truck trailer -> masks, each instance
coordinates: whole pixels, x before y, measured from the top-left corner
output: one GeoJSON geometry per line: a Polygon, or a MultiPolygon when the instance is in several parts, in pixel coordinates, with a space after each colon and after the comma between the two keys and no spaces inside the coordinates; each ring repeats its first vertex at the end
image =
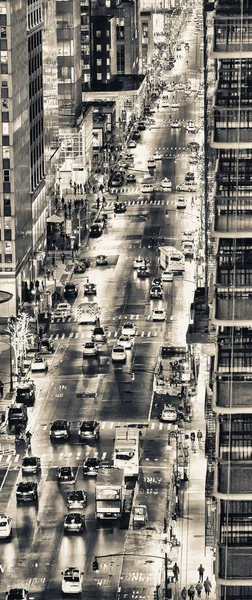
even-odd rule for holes
{"type": "Polygon", "coordinates": [[[106,467],[99,469],[96,481],[95,499],[96,519],[120,519],[123,513],[124,491],[124,472],[122,469],[118,469],[106,467]]]}

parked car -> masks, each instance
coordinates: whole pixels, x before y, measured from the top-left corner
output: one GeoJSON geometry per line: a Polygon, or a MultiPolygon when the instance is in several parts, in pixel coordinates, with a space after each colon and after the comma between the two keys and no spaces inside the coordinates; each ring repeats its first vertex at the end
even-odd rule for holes
{"type": "Polygon", "coordinates": [[[35,383],[31,380],[26,380],[19,383],[17,388],[16,389],[16,402],[19,403],[25,403],[29,404],[35,402],[35,392],[36,388],[35,383]]]}
{"type": "Polygon", "coordinates": [[[99,223],[93,223],[90,228],[90,237],[100,237],[102,234],[103,229],[99,223]]]}
{"type": "Polygon", "coordinates": [[[52,354],[54,351],[54,346],[52,342],[48,339],[45,338],[45,339],[42,338],[39,342],[38,346],[39,350],[39,354],[52,354]]]}
{"type": "Polygon", "coordinates": [[[27,409],[26,405],[22,403],[16,403],[12,405],[11,405],[8,410],[8,423],[10,428],[14,426],[21,425],[26,426],[28,420],[28,416],[27,409]]]}
{"type": "Polygon", "coordinates": [[[70,297],[74,297],[76,298],[78,294],[78,285],[74,283],[70,282],[68,282],[65,284],[64,291],[64,295],[66,298],[70,297]]]}
{"type": "Polygon", "coordinates": [[[135,140],[130,140],[127,145],[128,148],[136,148],[137,145],[135,140]]]}
{"type": "Polygon", "coordinates": [[[177,412],[176,408],[170,405],[165,405],[160,415],[160,420],[166,422],[176,422],[177,418],[177,412]]]}
{"type": "Polygon", "coordinates": [[[4,539],[11,540],[12,534],[12,520],[7,514],[3,513],[1,514],[0,515],[0,541],[4,539]]]}
{"type": "Polygon", "coordinates": [[[36,356],[35,356],[31,364],[31,372],[45,372],[48,370],[48,366],[47,362],[42,356],[38,355],[36,356]]]}
{"type": "Polygon", "coordinates": [[[165,178],[161,181],[160,186],[163,190],[171,191],[172,189],[172,185],[171,181],[167,178],[165,178]]]}

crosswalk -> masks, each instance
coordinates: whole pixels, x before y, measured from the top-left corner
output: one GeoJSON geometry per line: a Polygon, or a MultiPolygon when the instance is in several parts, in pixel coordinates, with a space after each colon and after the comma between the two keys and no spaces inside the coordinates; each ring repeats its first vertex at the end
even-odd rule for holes
{"type": "MultiPolygon", "coordinates": [[[[171,205],[176,206],[177,204],[177,198],[168,198],[165,200],[162,199],[158,200],[151,200],[148,198],[137,198],[139,199],[134,199],[130,200],[126,199],[125,202],[128,207],[133,206],[143,206],[147,205],[160,206],[167,206],[171,205]]],[[[110,200],[107,200],[105,209],[113,209],[114,207],[114,201],[110,200]]],[[[128,193],[128,188],[120,188],[117,192],[123,194],[128,193]]],[[[173,190],[173,194],[175,191],[173,190]]],[[[168,193],[172,193],[172,192],[168,192],[168,193]]]]}
{"type": "MultiPolygon", "coordinates": [[[[42,452],[40,455],[42,470],[48,468],[56,468],[67,463],[82,464],[82,461],[89,456],[96,457],[103,461],[108,461],[112,463],[113,455],[111,451],[98,451],[84,444],[80,444],[80,446],[74,453],[71,449],[67,449],[60,450],[55,458],[55,451],[53,456],[49,456],[48,452],[42,452]]],[[[15,454],[12,452],[7,455],[0,454],[0,468],[19,468],[24,456],[25,455],[19,453],[15,454]]],[[[162,423],[158,421],[153,421],[140,424],[141,429],[149,430],[155,432],[164,432],[165,434],[173,429],[173,424],[169,423],[162,423]]],[[[109,421],[101,421],[100,424],[101,438],[103,433],[107,431],[110,432],[118,427],[130,425],[130,423],[109,421]]],[[[49,432],[51,423],[41,425],[42,430],[49,432]]],[[[72,423],[72,430],[78,430],[81,422],[72,423]]],[[[153,462],[163,461],[167,459],[152,458],[153,462]]],[[[143,456],[141,460],[149,462],[150,458],[143,456]]]]}
{"type": "MultiPolygon", "coordinates": [[[[87,331],[80,332],[61,332],[53,334],[53,333],[48,337],[51,341],[76,340],[80,339],[81,340],[87,340],[87,331]]],[[[149,330],[136,331],[135,337],[140,338],[150,338],[157,337],[160,333],[160,331],[156,330],[155,331],[149,330]]],[[[112,341],[117,339],[121,332],[115,331],[109,331],[106,337],[112,341]]]]}

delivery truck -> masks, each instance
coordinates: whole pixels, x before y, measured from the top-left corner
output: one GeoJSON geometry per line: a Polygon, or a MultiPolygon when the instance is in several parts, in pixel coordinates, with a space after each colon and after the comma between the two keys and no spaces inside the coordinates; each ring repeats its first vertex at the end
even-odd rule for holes
{"type": "Polygon", "coordinates": [[[96,324],[99,322],[100,310],[98,305],[97,302],[82,302],[77,308],[76,319],[79,324],[96,324]]]}
{"type": "Polygon", "coordinates": [[[96,482],[95,499],[96,519],[120,519],[123,513],[124,491],[124,470],[106,467],[104,468],[100,468],[98,472],[96,482]]]}

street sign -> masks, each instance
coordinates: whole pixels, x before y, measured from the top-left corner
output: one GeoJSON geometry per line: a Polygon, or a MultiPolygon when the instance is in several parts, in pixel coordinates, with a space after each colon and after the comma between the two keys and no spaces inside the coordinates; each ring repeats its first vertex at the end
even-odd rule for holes
{"type": "Polygon", "coordinates": [[[85,392],[81,393],[76,393],[76,398],[82,398],[80,399],[91,398],[95,398],[97,397],[97,393],[95,392],[85,392]]]}

